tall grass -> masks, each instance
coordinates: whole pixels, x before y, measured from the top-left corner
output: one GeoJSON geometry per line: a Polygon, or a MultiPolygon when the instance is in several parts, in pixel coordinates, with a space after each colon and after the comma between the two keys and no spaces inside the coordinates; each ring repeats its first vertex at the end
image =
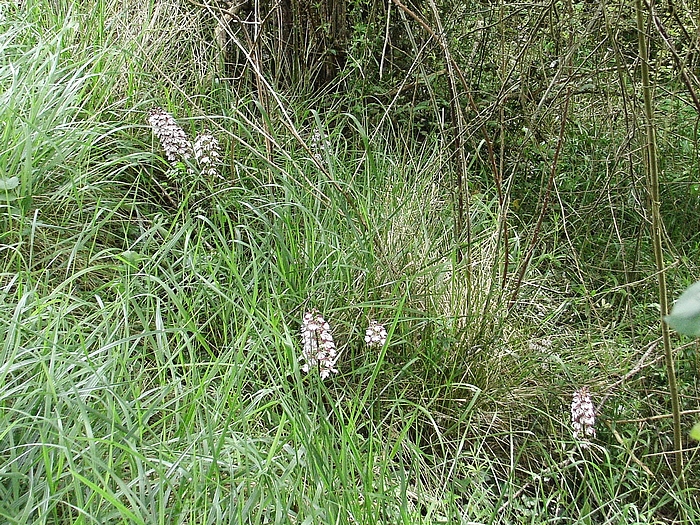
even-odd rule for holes
{"type": "Polygon", "coordinates": [[[5,7],[1,21],[0,85],[3,92],[0,164],[5,181],[17,176],[18,185],[0,194],[0,493],[1,521],[14,524],[113,523],[544,523],[642,523],[667,520],[681,507],[691,521],[697,514],[697,489],[669,490],[655,430],[635,430],[614,421],[646,414],[633,379],[621,385],[614,378],[639,364],[639,351],[612,329],[595,332],[585,323],[547,276],[548,261],[534,262],[521,291],[521,308],[508,318],[498,277],[500,204],[487,193],[472,195],[469,209],[472,232],[470,265],[459,261],[454,249],[448,151],[436,142],[405,147],[391,126],[376,126],[331,108],[321,115],[277,95],[286,112],[273,111],[218,79],[205,12],[177,2],[103,3],[26,2],[23,8],[5,7]],[[145,124],[146,108],[164,105],[192,135],[208,126],[226,146],[223,176],[206,202],[191,203],[145,124]],[[339,374],[326,381],[300,371],[300,320],[313,307],[324,313],[340,350],[339,374]],[[577,448],[569,427],[569,396],[584,382],[598,395],[617,393],[599,416],[599,440],[588,449],[577,448]],[[371,318],[387,326],[388,344],[380,349],[365,348],[362,335],[371,318]],[[313,136],[317,130],[325,142],[319,158],[314,159],[313,136]]]}

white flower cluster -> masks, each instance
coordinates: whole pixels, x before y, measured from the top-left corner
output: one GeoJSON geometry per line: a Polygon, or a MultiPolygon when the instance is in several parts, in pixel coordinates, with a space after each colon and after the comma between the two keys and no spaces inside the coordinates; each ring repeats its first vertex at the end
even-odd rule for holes
{"type": "Polygon", "coordinates": [[[311,140],[310,147],[313,153],[314,158],[319,162],[323,162],[323,153],[326,149],[326,142],[322,138],[321,133],[317,128],[312,135],[311,140]]]}
{"type": "Polygon", "coordinates": [[[574,393],[571,405],[571,412],[573,431],[573,435],[575,439],[583,438],[587,439],[596,435],[595,426],[595,409],[591,399],[588,387],[582,387],[574,393]]]}
{"type": "MultiPolygon", "coordinates": [[[[183,128],[179,126],[173,116],[158,106],[148,111],[148,121],[154,133],[159,140],[165,152],[167,160],[171,163],[186,161],[194,156],[201,174],[213,177],[218,176],[218,166],[221,161],[221,150],[219,142],[211,133],[207,131],[197,137],[193,145],[183,128]]],[[[189,167],[187,172],[192,173],[189,167]]]]}
{"type": "Polygon", "coordinates": [[[382,347],[386,343],[387,337],[387,332],[384,326],[373,319],[369,324],[368,328],[366,329],[365,338],[366,345],[371,348],[374,347],[382,347]]]}
{"type": "Polygon", "coordinates": [[[302,366],[302,370],[307,373],[313,369],[318,368],[321,379],[325,379],[329,377],[331,373],[336,373],[339,371],[334,367],[338,357],[336,347],[330,329],[329,325],[317,310],[313,310],[304,314],[301,330],[303,345],[303,349],[302,356],[298,359],[305,361],[302,366]]]}
{"type": "Polygon", "coordinates": [[[218,176],[218,166],[221,161],[221,149],[218,140],[210,132],[206,131],[198,136],[194,143],[194,155],[202,174],[206,175],[212,178],[218,176]]]}
{"type": "Polygon", "coordinates": [[[180,127],[172,116],[160,107],[155,107],[148,111],[148,121],[152,128],[153,132],[159,140],[165,152],[167,160],[172,163],[189,159],[192,155],[192,146],[185,131],[180,127]]]}
{"type": "MultiPolygon", "coordinates": [[[[301,332],[303,347],[299,361],[303,361],[302,370],[307,373],[314,369],[318,369],[321,379],[326,379],[333,373],[337,373],[336,364],[339,357],[329,324],[317,310],[315,309],[305,313],[302,321],[301,332]]],[[[386,344],[388,335],[387,331],[384,325],[375,320],[371,320],[365,332],[365,342],[368,348],[380,348],[386,344]]]]}

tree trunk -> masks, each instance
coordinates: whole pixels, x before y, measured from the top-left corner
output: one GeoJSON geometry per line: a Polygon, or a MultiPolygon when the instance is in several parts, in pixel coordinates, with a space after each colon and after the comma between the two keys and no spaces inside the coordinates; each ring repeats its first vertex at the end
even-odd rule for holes
{"type": "Polygon", "coordinates": [[[347,13],[347,0],[282,0],[277,3],[279,12],[274,18],[280,44],[279,48],[281,56],[276,56],[277,67],[276,76],[285,83],[295,85],[301,83],[315,89],[320,89],[333,82],[345,65],[350,31],[347,13]]]}

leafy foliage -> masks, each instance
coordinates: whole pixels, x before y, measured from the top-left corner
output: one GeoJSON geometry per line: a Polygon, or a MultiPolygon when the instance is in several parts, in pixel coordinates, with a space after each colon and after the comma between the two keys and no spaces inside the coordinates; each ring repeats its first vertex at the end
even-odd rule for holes
{"type": "Polygon", "coordinates": [[[673,328],[679,332],[689,336],[700,337],[700,282],[696,282],[683,292],[673,307],[670,314],[666,318],[666,322],[673,328]]]}

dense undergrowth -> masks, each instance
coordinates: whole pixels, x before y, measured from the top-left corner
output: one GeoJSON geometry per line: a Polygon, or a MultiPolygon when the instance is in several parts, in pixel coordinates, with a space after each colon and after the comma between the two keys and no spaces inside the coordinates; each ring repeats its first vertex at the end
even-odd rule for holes
{"type": "MultiPolygon", "coordinates": [[[[385,118],[334,93],[313,97],[279,90],[263,95],[220,75],[210,12],[181,2],[28,2],[0,5],[0,333],[0,518],[9,524],[118,523],[668,523],[699,519],[697,445],[686,439],[686,489],[673,482],[668,394],[658,341],[658,309],[639,170],[630,170],[640,153],[610,157],[625,131],[604,118],[602,107],[620,101],[596,99],[573,107],[550,205],[533,242],[554,144],[522,137],[522,122],[502,128],[502,164],[515,175],[503,181],[509,193],[505,202],[492,186],[481,150],[474,151],[466,217],[468,244],[455,239],[454,165],[449,134],[414,122],[415,114],[385,118]],[[209,128],[224,147],[219,176],[208,179],[167,161],[145,118],[153,105],[166,108],[191,137],[209,128]],[[324,381],[299,369],[301,316],[315,307],[329,320],[340,354],[337,374],[324,381]],[[588,385],[598,408],[596,437],[587,448],[571,436],[571,394],[588,385]],[[362,339],[369,320],[381,321],[389,332],[387,345],[369,350],[362,339]],[[518,268],[530,261],[514,296],[518,268]]],[[[698,277],[696,116],[677,98],[669,97],[661,128],[668,263],[674,294],[698,277]]],[[[678,337],[676,354],[685,424],[690,428],[698,408],[698,347],[678,337]]]]}

